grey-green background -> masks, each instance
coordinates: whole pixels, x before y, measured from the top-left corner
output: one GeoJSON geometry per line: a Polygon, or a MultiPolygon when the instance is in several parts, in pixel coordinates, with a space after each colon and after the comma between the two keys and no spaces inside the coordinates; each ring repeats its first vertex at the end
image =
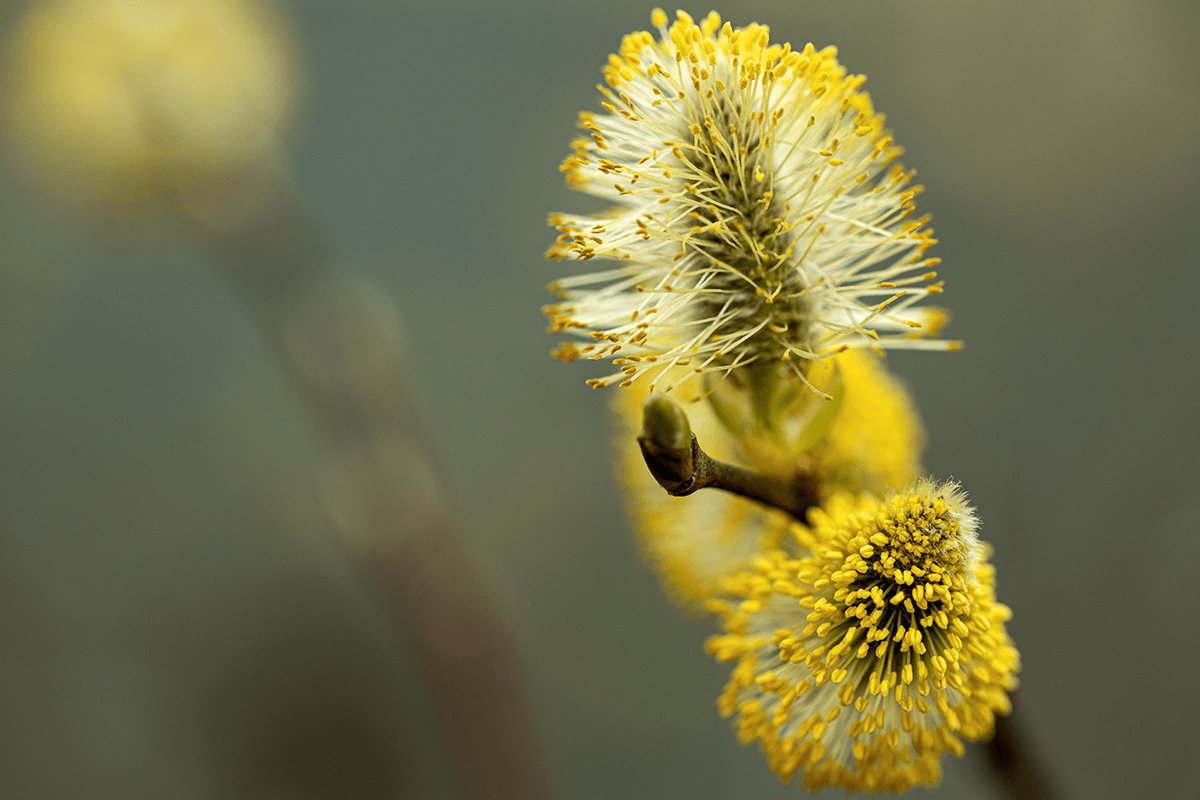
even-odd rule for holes
{"type": "MultiPolygon", "coordinates": [[[[1196,678],[1200,608],[1200,468],[1197,221],[1200,213],[1200,5],[1192,0],[895,0],[725,2],[717,9],[733,23],[767,22],[778,40],[836,45],[850,70],[860,72],[928,189],[918,207],[933,214],[961,354],[891,355],[889,364],[913,386],[929,431],[928,469],[963,481],[982,517],[1024,664],[1025,720],[1069,798],[1194,797],[1200,794],[1200,682],[1196,678]]],[[[461,796],[406,642],[391,632],[350,566],[316,500],[316,441],[255,326],[194,244],[164,231],[140,235],[37,201],[7,171],[0,178],[0,798],[357,798],[461,796]]],[[[559,170],[578,110],[594,108],[600,65],[628,31],[648,27],[650,6],[635,1],[491,3],[292,2],[308,83],[292,142],[295,182],[340,255],[386,284],[406,318],[425,411],[469,535],[516,633],[554,790],[559,798],[789,798],[752,749],[739,747],[714,703],[727,671],[701,652],[708,626],[678,617],[639,563],[611,476],[604,394],[583,386],[593,367],[554,363],[539,307],[564,265],[544,263],[545,212],[588,203],[563,187],[559,170]]],[[[977,752],[948,760],[938,798],[994,797],[977,752]]],[[[0,24],[10,26],[21,5],[5,0],[0,24]]]]}

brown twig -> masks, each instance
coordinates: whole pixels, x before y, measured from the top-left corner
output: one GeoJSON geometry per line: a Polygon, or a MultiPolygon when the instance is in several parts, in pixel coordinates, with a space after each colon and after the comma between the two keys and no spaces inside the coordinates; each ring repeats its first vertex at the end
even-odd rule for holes
{"type": "Polygon", "coordinates": [[[808,509],[818,503],[816,479],[808,473],[800,473],[792,483],[757,474],[749,470],[717,461],[708,456],[700,446],[695,434],[691,434],[690,447],[675,448],[642,434],[637,439],[648,468],[659,484],[671,495],[684,497],[704,488],[715,488],[728,491],[778,509],[803,522],[808,509]]]}

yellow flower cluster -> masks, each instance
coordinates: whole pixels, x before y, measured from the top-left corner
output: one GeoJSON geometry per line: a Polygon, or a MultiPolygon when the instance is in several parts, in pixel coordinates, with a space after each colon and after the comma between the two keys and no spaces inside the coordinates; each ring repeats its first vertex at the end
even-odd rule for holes
{"type": "Polygon", "coordinates": [[[719,613],[726,633],[710,638],[706,648],[717,659],[737,663],[719,704],[724,715],[737,714],[737,732],[743,742],[760,741],[772,768],[787,780],[800,768],[809,788],[835,784],[853,790],[902,791],[916,784],[935,784],[940,777],[939,756],[946,750],[962,756],[960,736],[975,740],[991,735],[995,714],[1010,711],[1006,691],[1015,688],[1019,656],[1003,629],[1010,611],[994,599],[993,572],[973,532],[977,522],[958,487],[922,480],[883,501],[838,494],[810,514],[811,530],[797,528],[797,540],[806,555],[794,556],[779,550],[762,553],[746,570],[724,581],[725,600],[714,600],[710,607],[719,613]]]}
{"type": "Polygon", "coordinates": [[[4,128],[24,152],[36,180],[75,200],[133,214],[141,202],[182,197],[228,181],[273,152],[294,105],[295,61],[286,28],[273,7],[259,0],[34,0],[8,35],[4,66],[4,128]]]}
{"type": "Polygon", "coordinates": [[[605,67],[604,113],[580,115],[581,136],[562,167],[570,187],[613,201],[611,210],[593,215],[552,214],[550,221],[560,234],[549,257],[613,260],[612,268],[552,282],[551,331],[581,334],[589,343],[563,342],[554,353],[564,361],[610,359],[618,371],[588,383],[623,387],[612,400],[618,439],[618,472],[644,553],[672,600],[691,615],[713,614],[722,628],[706,645],[711,656],[735,666],[718,704],[744,743],[757,743],[781,779],[865,791],[899,791],[940,780],[940,755],[991,735],[996,713],[1007,713],[1020,659],[1003,626],[1010,612],[994,598],[994,578],[973,512],[958,485],[921,478],[922,427],[908,392],[881,362],[885,348],[958,349],[959,343],[935,338],[949,315],[917,302],[943,289],[925,253],[934,242],[925,217],[910,221],[918,188],[861,84],[838,63],[835,50],[772,44],[765,25],[734,29],[713,13],[698,23],[681,11],[674,25],[657,9],[651,18],[660,35],[631,33],[605,67]],[[681,406],[667,448],[684,455],[698,451],[744,476],[806,499],[789,512],[763,503],[770,492],[690,488],[651,472],[633,443],[645,412],[666,402],[666,394],[681,406]],[[685,434],[695,434],[693,451],[683,447],[685,434]]]}
{"type": "MultiPolygon", "coordinates": [[[[644,32],[629,35],[606,69],[605,114],[582,113],[579,126],[586,132],[562,167],[570,186],[616,203],[611,210],[595,215],[553,214],[549,220],[561,233],[549,257],[617,260],[615,269],[561,279],[550,286],[562,301],[546,308],[554,331],[582,333],[595,341],[584,346],[564,342],[557,353],[563,358],[614,359],[618,372],[590,381],[595,387],[630,382],[677,367],[720,374],[757,362],[814,362],[845,347],[953,349],[958,343],[929,339],[945,318],[940,311],[913,305],[942,288],[931,268],[940,260],[923,255],[935,243],[925,217],[913,220],[914,198],[922,189],[895,159],[900,153],[861,86],[863,77],[847,75],[833,48],[792,51],[789,45],[771,45],[766,26],[733,29],[713,12],[698,26],[684,13],[668,31],[665,14],[654,13],[661,39],[644,32]]],[[[793,373],[805,380],[805,368],[796,365],[793,373]]]]}

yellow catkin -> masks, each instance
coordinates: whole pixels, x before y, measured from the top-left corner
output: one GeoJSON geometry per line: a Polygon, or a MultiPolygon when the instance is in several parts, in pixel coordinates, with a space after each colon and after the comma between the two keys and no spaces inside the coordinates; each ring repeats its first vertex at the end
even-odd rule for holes
{"type": "MultiPolygon", "coordinates": [[[[687,364],[693,370],[680,383],[705,373],[722,376],[753,363],[786,362],[801,378],[812,365],[847,347],[952,350],[956,343],[933,339],[945,313],[915,304],[940,288],[923,255],[936,242],[924,216],[913,220],[914,174],[895,162],[900,152],[857,77],[838,62],[836,48],[771,44],[768,27],[754,23],[735,29],[713,12],[699,22],[681,11],[670,25],[664,11],[651,14],[657,33],[631,32],[603,67],[602,111],[579,115],[580,136],[561,168],[570,187],[610,201],[611,209],[598,215],[554,214],[550,221],[560,235],[546,254],[552,259],[608,260],[613,268],[556,281],[557,302],[546,309],[553,330],[598,339],[589,360],[646,357],[588,383],[598,388],[647,380],[665,392],[680,384],[663,381],[660,373],[687,364]]],[[[562,347],[557,352],[570,360],[575,352],[562,347]]]]}
{"type": "Polygon", "coordinates": [[[735,717],[740,740],[759,743],[771,767],[786,781],[799,771],[807,788],[838,786],[853,790],[894,792],[939,781],[941,753],[962,754],[961,739],[979,740],[991,735],[996,714],[1010,711],[1008,692],[1016,686],[1019,657],[1003,626],[1011,613],[994,599],[994,572],[976,535],[977,521],[957,486],[922,480],[880,501],[869,495],[835,494],[810,514],[812,547],[808,556],[775,551],[754,558],[751,567],[722,583],[728,599],[719,607],[725,633],[708,641],[708,651],[719,660],[738,662],[719,704],[723,714],[735,717]],[[797,700],[793,687],[811,683],[816,687],[797,700]],[[779,713],[783,696],[788,698],[787,714],[779,713]]]}
{"type": "Polygon", "coordinates": [[[272,153],[294,106],[296,67],[286,27],[272,7],[254,0],[34,0],[9,35],[5,55],[4,121],[9,137],[24,149],[42,180],[73,199],[131,212],[143,201],[183,195],[225,185],[272,153]]]}
{"type": "Polygon", "coordinates": [[[812,451],[813,469],[821,476],[823,485],[852,491],[867,490],[880,494],[888,488],[912,483],[918,477],[925,436],[913,401],[899,379],[889,373],[879,358],[866,350],[849,350],[834,359],[842,380],[843,390],[841,406],[828,430],[812,451]]]}

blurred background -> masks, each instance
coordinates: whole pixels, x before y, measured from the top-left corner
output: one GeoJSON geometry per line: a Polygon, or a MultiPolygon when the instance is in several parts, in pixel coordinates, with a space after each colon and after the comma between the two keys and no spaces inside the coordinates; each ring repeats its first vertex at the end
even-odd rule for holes
{"type": "MultiPolygon", "coordinates": [[[[1200,682],[1195,681],[1200,558],[1200,386],[1194,304],[1200,292],[1200,5],[1191,0],[969,0],[726,2],[716,8],[732,24],[769,23],[774,40],[837,46],[848,69],[868,75],[867,86],[927,189],[917,207],[932,214],[960,354],[890,354],[889,365],[911,385],[928,429],[927,469],[963,482],[980,514],[1023,663],[1023,712],[1031,738],[1068,798],[1194,797],[1200,794],[1200,682]]],[[[388,626],[377,598],[355,568],[318,498],[318,443],[301,404],[250,313],[215,270],[213,256],[168,215],[114,213],[60,200],[13,147],[0,176],[0,798],[456,798],[464,796],[405,634],[388,626]]],[[[579,110],[595,109],[601,65],[627,32],[649,28],[650,5],[628,2],[441,3],[299,0],[278,5],[280,39],[293,42],[297,112],[286,137],[290,180],[339,258],[386,286],[404,316],[420,404],[469,540],[514,634],[556,798],[788,797],[753,748],[741,748],[714,705],[728,671],[701,651],[711,626],[680,617],[639,562],[613,481],[605,393],[583,386],[598,366],[553,362],[540,308],[565,265],[544,262],[547,211],[596,207],[565,189],[559,171],[579,110]]],[[[962,761],[947,757],[939,798],[998,797],[976,748],[962,761]]],[[[0,25],[14,31],[27,4],[1,0],[0,25]]]]}

